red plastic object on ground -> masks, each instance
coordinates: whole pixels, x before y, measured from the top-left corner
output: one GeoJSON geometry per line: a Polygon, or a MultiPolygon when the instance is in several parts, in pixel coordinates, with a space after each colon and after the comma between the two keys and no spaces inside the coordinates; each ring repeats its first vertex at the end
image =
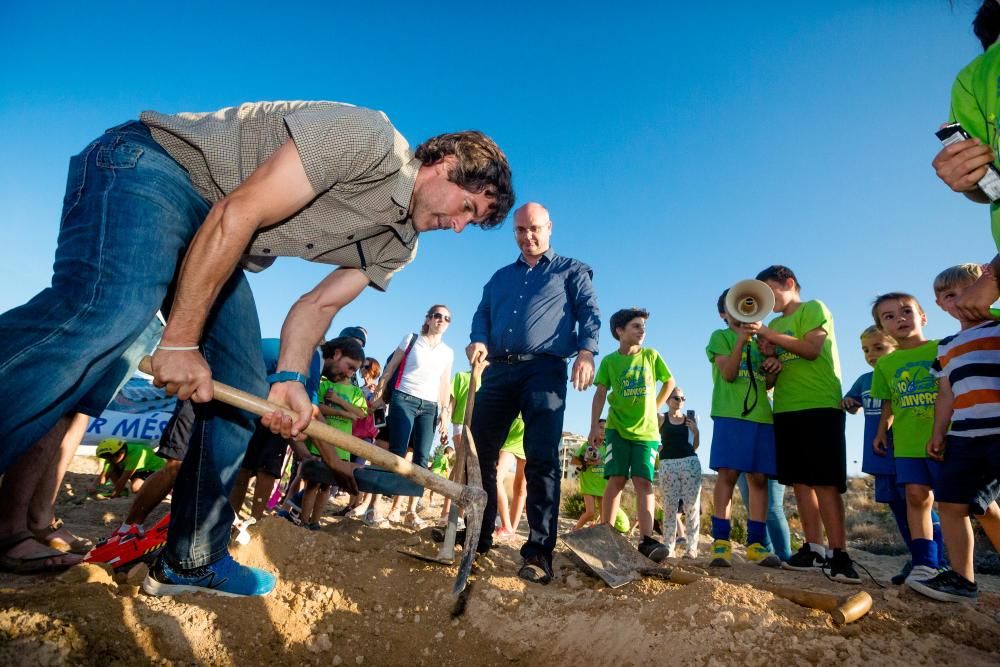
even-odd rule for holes
{"type": "Polygon", "coordinates": [[[116,534],[94,547],[85,557],[84,562],[98,562],[110,564],[116,570],[138,561],[150,561],[156,556],[166,543],[170,514],[168,513],[151,529],[142,534],[134,529],[124,534],[116,534]]]}

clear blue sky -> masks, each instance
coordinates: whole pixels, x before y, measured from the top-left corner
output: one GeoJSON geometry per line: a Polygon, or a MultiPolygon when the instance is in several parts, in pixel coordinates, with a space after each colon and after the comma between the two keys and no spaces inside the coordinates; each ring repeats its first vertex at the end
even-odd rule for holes
{"type": "MultiPolygon", "coordinates": [[[[946,190],[928,165],[939,146],[932,133],[947,116],[950,86],[956,72],[980,51],[969,27],[977,2],[896,2],[679,4],[675,3],[406,3],[205,3],[141,6],[135,3],[11,3],[0,10],[0,183],[1,311],[20,304],[48,285],[68,158],[106,128],[136,117],[141,110],[206,111],[257,99],[329,99],[382,109],[413,145],[438,132],[477,127],[494,137],[510,157],[519,203],[537,199],[552,211],[555,251],[590,263],[604,319],[621,306],[642,305],[652,311],[647,342],[661,351],[702,419],[705,462],[710,438],[710,368],[703,349],[718,321],[713,304],[723,288],[775,262],[789,265],[800,275],[804,298],[823,299],[834,313],[846,386],[866,369],[857,340],[875,294],[895,289],[916,293],[928,310],[930,337],[946,336],[957,326],[933,304],[931,280],[938,271],[957,262],[987,260],[994,254],[986,210],[946,190]]],[[[383,359],[433,302],[447,303],[455,316],[446,340],[460,355],[485,280],[517,254],[509,221],[498,230],[424,234],[416,261],[397,275],[386,295],[368,289],[333,325],[362,323],[371,330],[369,353],[383,359]]],[[[276,335],[290,303],[320,279],[326,268],[286,258],[252,280],[265,335],[276,335]]],[[[592,392],[571,395],[566,429],[586,434],[592,392]]],[[[849,418],[849,470],[860,457],[861,417],[849,418]]],[[[601,351],[615,348],[605,324],[601,351]]]]}

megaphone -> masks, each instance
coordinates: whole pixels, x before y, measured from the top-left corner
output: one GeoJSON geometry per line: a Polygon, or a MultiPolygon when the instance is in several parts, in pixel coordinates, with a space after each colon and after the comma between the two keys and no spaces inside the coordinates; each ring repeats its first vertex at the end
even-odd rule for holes
{"type": "Polygon", "coordinates": [[[729,289],[725,299],[725,309],[729,316],[738,322],[749,323],[762,321],[772,310],[776,301],[772,290],[766,283],[753,279],[738,281],[729,289]]]}

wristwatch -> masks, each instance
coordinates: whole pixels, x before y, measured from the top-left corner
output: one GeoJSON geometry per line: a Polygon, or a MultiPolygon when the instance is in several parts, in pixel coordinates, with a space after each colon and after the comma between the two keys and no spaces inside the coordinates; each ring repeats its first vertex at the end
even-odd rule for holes
{"type": "Polygon", "coordinates": [[[270,384],[293,381],[299,382],[305,385],[308,378],[300,373],[293,371],[279,371],[267,376],[266,380],[270,384]]]}

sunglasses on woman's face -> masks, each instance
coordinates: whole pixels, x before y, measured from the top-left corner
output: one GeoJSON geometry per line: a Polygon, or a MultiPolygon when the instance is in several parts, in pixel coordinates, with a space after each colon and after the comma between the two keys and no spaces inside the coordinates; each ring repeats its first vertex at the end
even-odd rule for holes
{"type": "Polygon", "coordinates": [[[670,398],[673,400],[678,400],[676,401],[682,402],[686,401],[686,398],[682,396],[671,396],[670,398]]]}
{"type": "Polygon", "coordinates": [[[447,323],[451,322],[451,316],[440,312],[434,312],[429,315],[430,318],[436,320],[442,320],[447,323]]]}

